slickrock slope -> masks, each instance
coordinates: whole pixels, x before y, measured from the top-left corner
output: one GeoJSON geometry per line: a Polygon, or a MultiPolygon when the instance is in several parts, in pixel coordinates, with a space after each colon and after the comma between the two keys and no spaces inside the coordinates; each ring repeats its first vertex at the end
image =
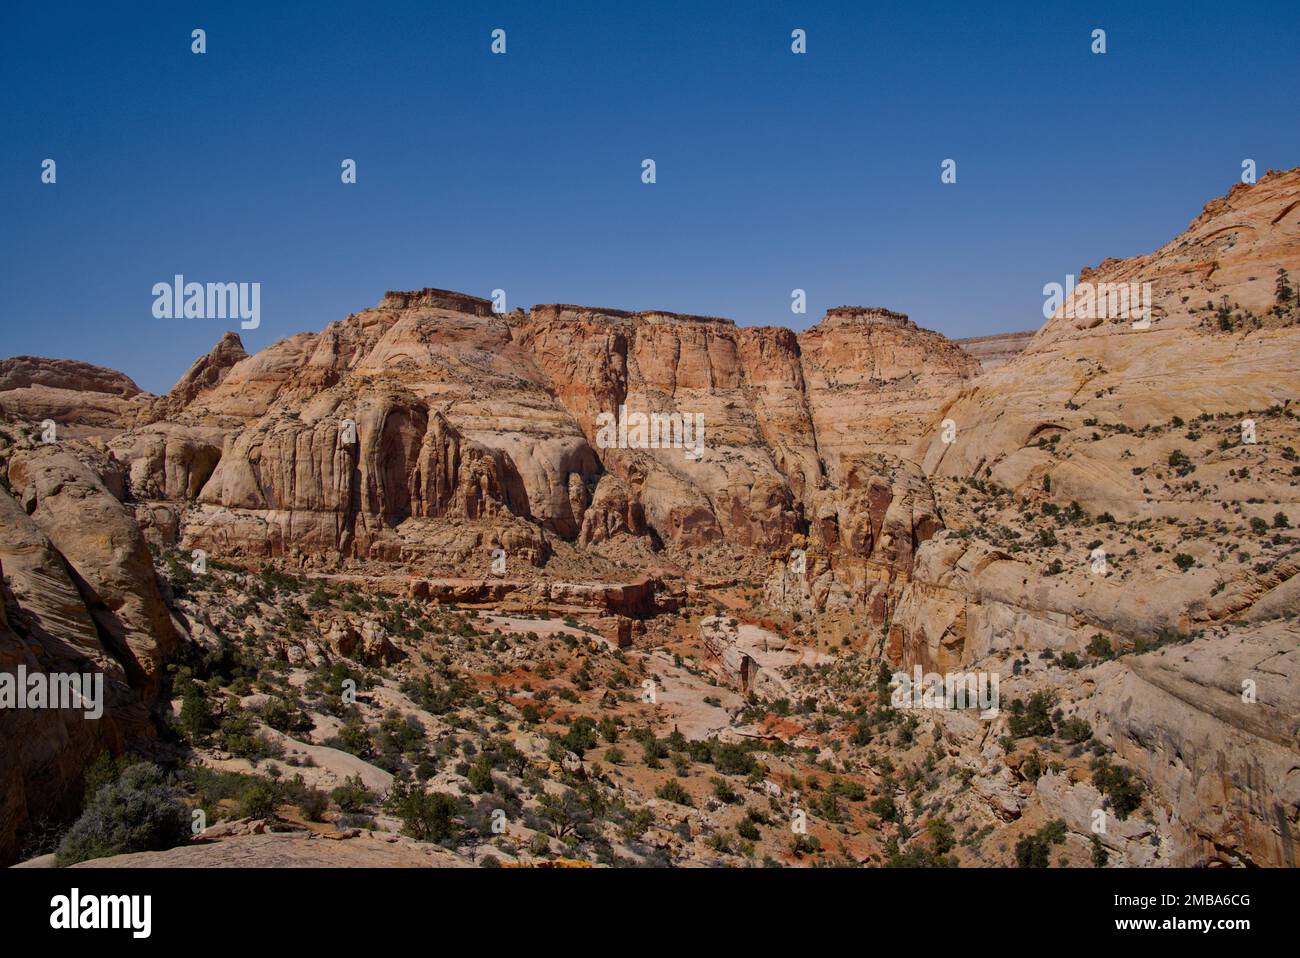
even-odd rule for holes
{"type": "Polygon", "coordinates": [[[1151,514],[1140,480],[1115,467],[1110,443],[1090,455],[1086,419],[1138,428],[1155,423],[1264,408],[1297,398],[1300,369],[1291,359],[1299,333],[1293,305],[1277,313],[1277,270],[1300,273],[1300,170],[1267,175],[1254,186],[1236,185],[1225,198],[1210,202],[1184,233],[1152,254],[1081,271],[1078,283],[1152,283],[1151,328],[1139,329],[1127,318],[1067,318],[1064,305],[1017,358],[971,383],[933,419],[936,426],[923,440],[917,452],[929,473],[944,476],[985,476],[1014,490],[1050,470],[1084,506],[1086,496],[1114,512],[1151,514]],[[1069,449],[1073,462],[1048,468],[1036,441],[1085,432],[1069,449]],[[936,424],[952,418],[958,430],[956,442],[944,444],[936,424]]]}
{"type": "Polygon", "coordinates": [[[442,868],[473,867],[474,863],[434,845],[393,837],[391,841],[364,833],[328,837],[303,831],[278,833],[268,831],[246,835],[233,835],[217,840],[181,846],[166,851],[129,854],[94,860],[72,866],[76,868],[442,868]]]}
{"type": "Polygon", "coordinates": [[[1295,868],[1300,862],[1296,834],[1300,819],[1300,776],[1296,772],[1300,706],[1300,653],[1294,621],[1245,629],[1223,630],[1183,645],[1110,663],[1096,669],[1096,690],[1080,704],[1080,714],[1101,730],[1105,740],[1166,799],[1172,819],[1169,833],[1189,836],[1187,843],[1173,842],[1177,865],[1189,866],[1209,862],[1295,868]],[[1258,700],[1243,701],[1244,682],[1249,682],[1258,700]]]}
{"type": "MultiPolygon", "coordinates": [[[[10,860],[40,819],[75,810],[85,762],[152,733],[159,715],[186,741],[187,800],[230,818],[294,805],[352,827],[456,836],[456,860],[471,861],[492,842],[508,862],[569,853],[598,862],[963,864],[1294,865],[1300,850],[1300,661],[1295,652],[1300,594],[1300,304],[1300,169],[1213,200],[1180,237],[1153,253],[1083,271],[1080,283],[1152,283],[1151,323],[1058,314],[1039,331],[953,343],[888,310],[841,306],[804,333],[699,316],[551,304],[497,315],[487,300],[437,289],[387,293],[376,306],[251,355],[228,333],[162,397],[147,396],[111,373],[23,357],[0,366],[0,414],[26,422],[0,438],[0,559],[4,572],[0,665],[85,663],[107,675],[109,718],[95,726],[64,714],[2,714],[0,745],[0,859],[10,860]],[[999,678],[1002,707],[988,715],[890,700],[889,673],[914,668],[999,678]],[[634,416],[701,419],[702,437],[638,448],[634,416]],[[432,824],[400,792],[407,780],[454,800],[432,824]],[[791,843],[783,801],[806,788],[812,833],[791,843]],[[211,794],[213,771],[250,777],[245,798],[211,794]],[[498,799],[515,829],[498,843],[487,823],[498,799]],[[31,428],[45,417],[69,428],[48,445],[31,428]],[[364,694],[344,702],[337,686],[347,678],[364,694]]],[[[333,861],[440,864],[443,857],[391,841],[242,834],[114,864],[333,861]]]]}
{"type": "Polygon", "coordinates": [[[1131,318],[1071,318],[1060,310],[1017,358],[975,380],[938,412],[916,455],[931,476],[947,529],[922,547],[891,627],[889,650],[901,661],[930,668],[1003,670],[1020,656],[1063,655],[1098,667],[1061,675],[1054,694],[1075,698],[1081,687],[1092,694],[1080,711],[1153,782],[1165,804],[1180,860],[1289,864],[1296,855],[1295,733],[1300,724],[1293,659],[1300,550],[1289,530],[1300,521],[1297,403],[1300,398],[1300,312],[1291,285],[1300,273],[1300,170],[1272,174],[1208,204],[1183,235],[1151,254],[1083,271],[1080,283],[1152,283],[1150,328],[1131,318]],[[1287,677],[1256,701],[1242,705],[1243,690],[1266,674],[1287,677]],[[1149,649],[1181,641],[1188,645],[1156,656],[1149,649]],[[1244,638],[1242,626],[1281,620],[1244,638]],[[943,442],[943,420],[956,427],[955,442],[943,442]],[[1117,664],[1099,665],[1116,651],[1125,654],[1117,664]]]}

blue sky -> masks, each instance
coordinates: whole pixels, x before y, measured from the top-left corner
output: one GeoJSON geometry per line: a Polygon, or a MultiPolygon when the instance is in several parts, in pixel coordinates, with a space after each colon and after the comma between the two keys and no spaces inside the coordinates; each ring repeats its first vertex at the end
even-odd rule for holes
{"type": "Polygon", "coordinates": [[[181,272],[188,280],[261,282],[261,328],[240,333],[250,351],[376,303],[384,290],[439,286],[484,295],[503,287],[510,307],[557,301],[635,309],[652,307],[804,329],[835,304],[885,305],[954,337],[1037,327],[1045,284],[1107,257],[1149,252],[1182,230],[1209,199],[1227,192],[1248,156],[1263,170],[1300,165],[1300,10],[1293,1],[1234,7],[1221,2],[1040,4],[689,3],[319,3],[9,4],[0,23],[0,256],[0,353],[73,357],[121,369],[147,389],[163,391],[232,324],[218,320],[155,320],[151,287],[181,272]],[[790,289],[807,289],[808,315],[790,314],[790,289]],[[490,31],[507,29],[507,55],[490,54],[490,31]],[[58,184],[40,184],[40,162],[57,159],[58,184]],[[790,53],[790,31],[807,30],[808,54],[790,53]],[[339,182],[344,157],[358,161],[357,185],[339,182]],[[190,53],[192,28],[207,30],[208,53],[190,53]],[[940,184],[943,159],[958,161],[957,184],[940,184]],[[1107,54],[1090,53],[1092,29],[1107,30],[1107,54]],[[658,183],[641,184],[641,160],[656,159],[658,183]]]}

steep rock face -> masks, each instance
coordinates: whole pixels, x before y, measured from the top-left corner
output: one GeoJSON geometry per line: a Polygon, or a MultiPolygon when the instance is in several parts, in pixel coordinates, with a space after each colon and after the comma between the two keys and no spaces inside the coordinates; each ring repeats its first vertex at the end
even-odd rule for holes
{"type": "Polygon", "coordinates": [[[798,336],[818,447],[833,480],[843,473],[842,460],[870,451],[908,456],[937,408],[979,371],[977,362],[939,334],[919,328],[903,314],[881,309],[842,307],[830,310],[821,322],[798,336]]]}
{"type": "MultiPolygon", "coordinates": [[[[1082,271],[1078,283],[1151,283],[1151,324],[1141,329],[1129,318],[1070,317],[1066,311],[1085,312],[1081,299],[1063,305],[1017,358],[970,383],[932,418],[932,427],[917,446],[917,457],[932,475],[960,477],[988,474],[1001,484],[1017,490],[1035,471],[1030,448],[1038,439],[1084,430],[1086,420],[1097,419],[1134,429],[1178,415],[1189,421],[1199,415],[1262,409],[1300,395],[1300,367],[1290,361],[1300,337],[1295,319],[1274,315],[1277,270],[1300,271],[1300,169],[1266,176],[1254,186],[1236,185],[1225,198],[1211,202],[1184,233],[1154,253],[1082,271]],[[1225,298],[1236,317],[1232,331],[1221,329],[1216,315],[1225,298]],[[950,418],[956,426],[956,442],[945,443],[937,423],[950,418]]],[[[1150,509],[1140,481],[1114,468],[1114,453],[1104,446],[1096,456],[1083,443],[1071,449],[1073,496],[1084,505],[1136,513],[1150,509]]]]}
{"type": "Polygon", "coordinates": [[[1292,627],[1276,625],[1205,639],[1098,667],[1095,694],[1081,702],[1080,712],[1125,761],[1137,769],[1171,811],[1170,824],[1180,852],[1173,864],[1188,866],[1209,864],[1296,867],[1300,846],[1300,776],[1296,768],[1296,733],[1300,725],[1300,656],[1292,627]]]}
{"type": "Polygon", "coordinates": [[[160,419],[165,419],[181,412],[201,394],[220,385],[232,367],[248,356],[238,335],[232,331],[224,334],[210,352],[196,361],[160,401],[151,414],[160,419]]]}
{"type": "Polygon", "coordinates": [[[566,306],[540,306],[519,323],[518,340],[531,353],[607,470],[626,482],[659,538],[689,546],[726,538],[743,545],[758,545],[787,538],[796,523],[788,484],[769,456],[748,399],[748,377],[742,356],[740,332],[730,321],[665,313],[634,314],[566,306]],[[703,447],[696,459],[682,443],[666,448],[613,448],[599,436],[602,413],[611,417],[662,414],[681,416],[703,424],[703,447]]]}
{"type": "Polygon", "coordinates": [[[804,549],[776,553],[764,589],[766,602],[776,609],[812,611],[830,608],[862,608],[877,625],[892,615],[903,585],[912,574],[917,549],[943,527],[933,495],[918,465],[880,452],[853,459],[839,489],[824,499],[824,510],[817,515],[804,549]]]}
{"type": "MultiPolygon", "coordinates": [[[[638,313],[557,305],[497,316],[487,301],[439,290],[388,294],[378,306],[332,325],[319,336],[294,337],[233,365],[218,384],[201,389],[179,416],[189,441],[213,442],[212,434],[194,435],[199,423],[228,431],[218,463],[198,495],[199,507],[181,518],[183,541],[246,554],[371,558],[419,552],[405,533],[425,535],[428,529],[410,520],[450,517],[506,523],[524,519],[559,537],[588,544],[627,534],[686,549],[719,541],[757,550],[782,549],[813,525],[830,553],[838,548],[840,524],[857,492],[848,478],[867,446],[836,452],[836,481],[829,480],[818,442],[799,338],[784,328],[738,328],[731,321],[658,312],[638,313]],[[698,449],[680,433],[657,449],[606,440],[602,417],[668,415],[703,425],[698,449]],[[345,419],[355,423],[355,450],[340,440],[345,419]]],[[[907,392],[897,363],[920,361],[928,388],[970,374],[975,364],[899,316],[891,334],[851,330],[838,339],[840,366],[867,363],[892,381],[891,401],[907,392]]],[[[171,467],[155,435],[114,444],[142,489],[177,491],[210,462],[212,453],[178,448],[171,467]]],[[[880,400],[876,380],[868,375],[836,388],[859,404],[880,400]]],[[[877,460],[873,467],[887,477],[901,465],[877,460]]]]}
{"type": "Polygon", "coordinates": [[[1300,269],[1300,170],[1273,174],[1207,205],[1184,234],[1154,253],[1084,271],[1079,283],[1151,283],[1151,321],[1061,309],[1017,357],[967,384],[953,401],[939,408],[916,454],[939,491],[947,530],[922,547],[892,623],[886,652],[894,662],[937,670],[1007,669],[1042,654],[1084,656],[1099,643],[1122,650],[1174,639],[1192,641],[1070,675],[1054,691],[1073,697],[1109,746],[1139,769],[1169,811],[1180,863],[1289,863],[1297,853],[1292,774],[1300,709],[1290,693],[1271,695],[1268,709],[1241,707],[1242,681],[1259,672],[1289,674],[1294,625],[1270,621],[1295,616],[1300,560],[1287,533],[1300,509],[1293,463],[1299,431],[1290,405],[1300,394],[1300,368],[1288,359],[1300,345],[1300,312],[1277,279],[1300,269]],[[1283,742],[1264,732],[1262,723],[1290,731],[1283,742]]]}
{"type": "Polygon", "coordinates": [[[402,308],[393,324],[354,368],[349,383],[398,382],[432,410],[438,410],[461,435],[498,455],[514,514],[533,518],[562,537],[575,537],[582,521],[570,492],[572,475],[594,486],[598,463],[585,438],[566,411],[541,385],[542,377],[530,355],[512,342],[510,326],[502,317],[492,314],[487,302],[462,297],[449,299],[450,306],[468,300],[461,313],[442,305],[426,305],[420,297],[402,308]]]}
{"type": "Polygon", "coordinates": [[[1005,365],[1018,355],[1025,349],[1036,334],[1037,330],[1006,333],[958,339],[953,342],[978,361],[981,372],[989,372],[1005,365]]]}
{"type": "Polygon", "coordinates": [[[892,434],[913,441],[920,432],[904,420],[897,403],[911,404],[918,376],[924,390],[944,391],[974,373],[975,364],[939,336],[916,328],[906,317],[878,310],[849,310],[831,315],[818,330],[798,336],[783,328],[738,328],[728,321],[661,313],[630,313],[565,306],[536,307],[519,325],[519,341],[534,353],[552,388],[596,447],[599,415],[664,413],[701,416],[706,428],[705,451],[697,462],[679,449],[597,449],[604,468],[621,478],[645,514],[647,527],[663,540],[689,545],[722,540],[764,550],[787,548],[795,536],[807,532],[830,551],[838,549],[840,518],[855,491],[847,478],[870,448],[893,449],[895,442],[872,443],[859,437],[872,434],[862,423],[873,415],[893,423],[892,434]],[[825,452],[819,423],[839,436],[825,452]],[[817,378],[815,387],[805,376],[811,364],[817,378]],[[818,398],[834,394],[833,402],[817,406],[818,398]]]}
{"type": "Polygon", "coordinates": [[[21,665],[28,675],[87,674],[103,678],[102,716],[88,715],[86,708],[0,708],[0,863],[13,862],[29,831],[64,822],[79,807],[84,768],[102,750],[120,751],[129,740],[154,734],[149,712],[156,700],[163,661],[172,652],[175,637],[138,531],[128,513],[88,467],[68,450],[22,447],[3,449],[8,482],[23,504],[0,490],[0,671],[15,675],[21,665]]]}
{"type": "Polygon", "coordinates": [[[294,415],[271,414],[227,442],[227,448],[200,496],[200,510],[187,516],[186,544],[227,553],[276,556],[350,555],[381,559],[402,551],[401,527],[406,520],[448,517],[481,520],[527,513],[528,501],[522,482],[507,455],[465,438],[440,411],[431,415],[423,402],[401,387],[385,384],[358,396],[341,386],[320,395],[294,415]]]}
{"type": "Polygon", "coordinates": [[[612,474],[605,474],[600,479],[590,505],[584,513],[582,526],[578,540],[583,545],[592,545],[611,540],[621,534],[641,537],[647,533],[643,512],[639,502],[633,497],[627,483],[612,474]]]}
{"type": "Polygon", "coordinates": [[[213,472],[220,457],[225,435],[224,431],[210,427],[198,427],[162,422],[132,430],[112,439],[107,446],[110,456],[126,467],[131,497],[143,500],[193,501],[213,472]]]}
{"type": "Polygon", "coordinates": [[[161,597],[147,545],[134,517],[87,466],[70,452],[56,446],[15,449],[8,458],[7,479],[20,504],[63,557],[101,638],[122,662],[131,683],[146,701],[152,702],[160,688],[165,662],[175,649],[177,638],[169,613],[161,597]]]}

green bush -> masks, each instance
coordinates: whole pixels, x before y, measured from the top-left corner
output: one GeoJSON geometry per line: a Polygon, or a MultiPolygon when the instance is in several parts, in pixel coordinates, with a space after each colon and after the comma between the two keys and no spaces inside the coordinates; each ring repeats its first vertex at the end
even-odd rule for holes
{"type": "Polygon", "coordinates": [[[564,748],[580,757],[584,756],[585,752],[598,745],[597,728],[595,721],[587,717],[581,717],[574,720],[566,734],[560,740],[564,748]]]}
{"type": "Polygon", "coordinates": [[[1114,657],[1114,651],[1110,642],[1105,637],[1098,633],[1093,636],[1086,650],[1089,655],[1103,660],[1107,660],[1114,657]]]}
{"type": "Polygon", "coordinates": [[[690,797],[677,779],[673,778],[668,780],[654,792],[658,798],[681,805],[688,806],[692,805],[690,797]]]}
{"type": "Polygon", "coordinates": [[[493,766],[490,757],[487,753],[482,753],[470,767],[467,777],[471,788],[477,793],[488,793],[493,792],[495,787],[492,775],[493,766]]]}
{"type": "Polygon", "coordinates": [[[190,834],[190,813],[180,800],[178,791],[167,782],[161,770],[151,763],[142,762],[128,766],[116,780],[101,787],[68,832],[58,850],[56,862],[62,866],[92,859],[135,852],[164,850],[186,842],[190,834]]]}
{"type": "Polygon", "coordinates": [[[403,833],[419,841],[440,842],[448,840],[457,833],[453,818],[460,809],[455,797],[441,793],[424,791],[421,786],[399,779],[394,784],[387,803],[403,823],[403,833]]]}
{"type": "Polygon", "coordinates": [[[275,784],[265,779],[258,778],[251,782],[239,797],[238,804],[238,815],[242,818],[266,818],[272,816],[278,803],[278,794],[275,784]]]}
{"type": "Polygon", "coordinates": [[[892,797],[888,796],[881,796],[873,801],[870,806],[871,811],[887,822],[896,820],[897,816],[897,807],[892,797]]]}
{"type": "Polygon", "coordinates": [[[1033,736],[1050,736],[1054,730],[1050,714],[1052,698],[1048,693],[1039,691],[1031,694],[1027,705],[1018,698],[1011,703],[1011,714],[1008,725],[1011,735],[1017,738],[1033,736]]]}
{"type": "Polygon", "coordinates": [[[1126,820],[1129,814],[1141,805],[1144,787],[1140,779],[1135,778],[1130,768],[1112,765],[1107,757],[1102,757],[1093,763],[1092,784],[1110,799],[1111,805],[1120,820],[1126,820]]]}
{"type": "Polygon", "coordinates": [[[185,739],[193,744],[200,744],[206,741],[208,737],[216,728],[216,723],[202,687],[192,680],[184,683],[181,693],[181,707],[178,720],[178,726],[185,739]]]}
{"type": "Polygon", "coordinates": [[[1055,820],[1042,827],[1037,833],[1022,837],[1015,846],[1016,865],[1021,868],[1045,868],[1049,866],[1051,845],[1064,843],[1066,828],[1063,820],[1055,820]]]}
{"type": "Polygon", "coordinates": [[[1092,736],[1092,729],[1086,721],[1080,718],[1069,718],[1059,723],[1057,729],[1058,736],[1068,743],[1077,744],[1084,742],[1092,736]]]}
{"type": "Polygon", "coordinates": [[[346,778],[344,785],[336,787],[329,796],[344,813],[358,813],[363,811],[376,800],[376,795],[365,786],[359,774],[346,778]]]}

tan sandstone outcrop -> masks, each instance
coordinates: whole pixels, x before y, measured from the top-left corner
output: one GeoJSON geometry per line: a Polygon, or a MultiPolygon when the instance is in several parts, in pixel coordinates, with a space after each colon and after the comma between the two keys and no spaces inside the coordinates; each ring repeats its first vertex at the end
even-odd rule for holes
{"type": "Polygon", "coordinates": [[[94,450],[35,446],[23,438],[8,437],[0,455],[0,473],[6,482],[0,492],[0,670],[15,676],[20,665],[29,674],[103,676],[102,715],[91,708],[5,708],[0,716],[0,861],[13,861],[29,831],[56,826],[79,808],[85,766],[105,748],[118,753],[129,740],[154,734],[149,712],[155,703],[164,663],[176,644],[172,623],[159,593],[150,558],[131,515],[84,461],[103,459],[94,450]]]}
{"type": "Polygon", "coordinates": [[[1062,308],[1018,357],[974,380],[936,411],[915,455],[941,490],[947,530],[922,546],[893,620],[887,650],[895,662],[937,670],[1008,669],[1014,657],[1083,652],[1096,639],[1126,650],[1135,642],[1188,638],[1193,641],[1072,674],[1054,692],[1080,700],[1080,712],[1151,785],[1174,839],[1175,863],[1291,864],[1297,853],[1293,774],[1300,714],[1292,672],[1300,562],[1285,533],[1300,510],[1293,460],[1297,432],[1289,405],[1300,397],[1300,314],[1276,295],[1278,271],[1300,271],[1300,169],[1268,176],[1210,203],[1183,234],[1154,253],[1082,271],[1081,283],[1152,283],[1152,318],[1071,318],[1062,308]],[[1274,686],[1267,707],[1242,705],[1242,682],[1254,676],[1274,686]],[[1077,503],[1077,523],[1047,519],[1077,503]],[[1243,441],[1243,418],[1256,423],[1257,441],[1243,441]],[[1114,567],[1090,568],[1097,547],[1114,567]]]}

